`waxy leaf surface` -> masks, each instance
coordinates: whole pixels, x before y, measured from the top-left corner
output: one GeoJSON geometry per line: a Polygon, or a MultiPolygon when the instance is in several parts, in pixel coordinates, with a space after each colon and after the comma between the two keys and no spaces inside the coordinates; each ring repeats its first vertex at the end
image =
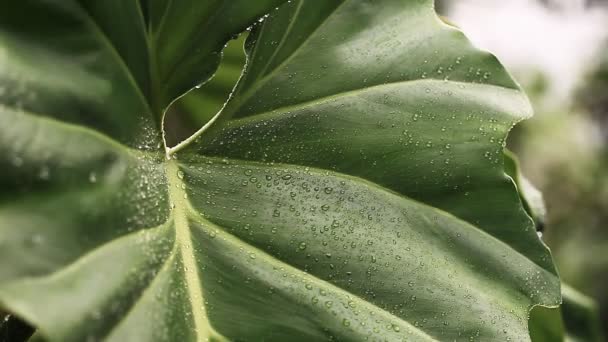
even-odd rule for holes
{"type": "Polygon", "coordinates": [[[264,1],[62,1],[4,4],[0,19],[0,307],[37,327],[36,337],[52,341],[219,341],[506,340],[529,341],[528,314],[533,305],[556,306],[560,300],[559,281],[548,250],[537,237],[532,219],[527,215],[512,179],[503,171],[503,145],[511,126],[532,114],[527,99],[493,55],[474,49],[460,32],[437,19],[430,0],[264,1]],[[164,148],[163,113],[172,100],[209,79],[218,65],[223,44],[255,22],[246,44],[247,64],[239,82],[222,110],[194,135],[172,148],[164,148]],[[271,15],[259,24],[257,18],[267,13],[271,15]]]}

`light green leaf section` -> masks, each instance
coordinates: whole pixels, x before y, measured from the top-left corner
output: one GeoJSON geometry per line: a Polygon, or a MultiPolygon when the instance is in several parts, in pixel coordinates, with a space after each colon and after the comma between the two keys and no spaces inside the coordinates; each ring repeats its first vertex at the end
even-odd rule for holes
{"type": "Polygon", "coordinates": [[[342,341],[529,340],[528,317],[532,305],[556,306],[559,302],[559,282],[548,250],[537,237],[512,180],[503,170],[503,144],[510,127],[532,113],[526,98],[493,56],[473,49],[461,33],[437,20],[430,1],[330,1],[294,0],[282,6],[254,28],[246,44],[248,63],[239,83],[222,111],[192,137],[165,153],[162,136],[163,109],[173,100],[214,73],[223,44],[264,13],[270,12],[280,1],[141,1],[25,1],[0,11],[0,88],[0,136],[0,306],[38,328],[35,337],[53,341],[105,340],[110,341],[342,341]],[[21,27],[24,14],[39,20],[31,27],[21,27]]]}

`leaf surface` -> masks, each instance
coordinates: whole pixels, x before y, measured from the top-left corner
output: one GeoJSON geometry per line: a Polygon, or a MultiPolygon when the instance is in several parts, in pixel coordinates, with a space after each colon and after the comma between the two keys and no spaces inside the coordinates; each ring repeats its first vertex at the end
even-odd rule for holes
{"type": "Polygon", "coordinates": [[[0,13],[0,79],[9,91],[0,95],[0,182],[5,190],[0,195],[0,305],[40,329],[36,335],[52,341],[79,341],[87,339],[161,341],[239,340],[294,341],[339,340],[528,340],[528,310],[534,305],[558,305],[560,285],[547,248],[539,240],[510,177],[503,172],[503,142],[511,126],[532,113],[526,98],[493,56],[474,49],[460,32],[436,19],[431,1],[299,1],[287,2],[253,30],[246,45],[248,61],[243,76],[223,110],[187,140],[163,153],[162,114],[168,103],[214,73],[223,44],[261,14],[271,11],[276,1],[251,1],[27,2],[0,13]],[[33,28],[17,27],[20,12],[41,18],[33,28]]]}

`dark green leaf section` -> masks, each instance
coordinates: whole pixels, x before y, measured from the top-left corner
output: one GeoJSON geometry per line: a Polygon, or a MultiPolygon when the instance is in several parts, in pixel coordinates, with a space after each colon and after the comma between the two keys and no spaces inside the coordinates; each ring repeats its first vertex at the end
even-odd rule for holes
{"type": "Polygon", "coordinates": [[[534,307],[531,312],[529,322],[529,328],[531,340],[535,342],[542,342],[565,341],[564,328],[563,321],[561,315],[561,308],[548,308],[538,306],[540,307],[534,307]]]}
{"type": "MultiPolygon", "coordinates": [[[[274,72],[279,71],[282,64],[286,63],[311,36],[343,1],[330,0],[332,1],[316,1],[308,2],[298,1],[294,4],[285,6],[280,12],[274,12],[267,20],[270,24],[258,26],[255,30],[253,38],[248,41],[246,48],[250,60],[247,72],[240,84],[239,90],[248,89],[258,82],[272,77],[274,72]]],[[[239,102],[250,99],[242,98],[239,102]]]]}
{"type": "Polygon", "coordinates": [[[162,112],[169,103],[214,73],[224,43],[281,1],[27,1],[4,6],[0,16],[0,308],[38,328],[32,339],[55,341],[319,341],[529,340],[527,323],[530,306],[559,303],[559,283],[548,252],[536,236],[511,178],[502,171],[503,143],[510,126],[531,114],[528,102],[493,56],[474,50],[461,33],[442,24],[433,13],[431,1],[291,1],[257,27],[247,43],[248,62],[245,73],[224,110],[189,140],[164,154],[162,143],[162,112]]]}
{"type": "Polygon", "coordinates": [[[254,21],[286,1],[284,0],[235,0],[177,1],[155,0],[141,0],[142,6],[146,14],[150,48],[155,53],[151,57],[153,72],[156,76],[155,85],[161,108],[165,108],[169,103],[194,87],[202,83],[212,76],[220,62],[222,50],[227,41],[246,29],[254,21]]]}
{"type": "MultiPolygon", "coordinates": [[[[137,46],[141,39],[132,41],[134,50],[143,55],[133,56],[128,60],[117,50],[125,41],[115,43],[112,39],[121,36],[116,32],[106,33],[103,26],[85,8],[75,1],[25,1],[3,3],[0,16],[0,105],[15,110],[22,110],[93,128],[131,147],[159,148],[161,141],[159,126],[155,127],[155,118],[147,102],[147,90],[144,86],[145,76],[140,69],[130,69],[137,60],[146,61],[145,49],[137,46]]],[[[123,20],[129,13],[133,13],[133,1],[124,1],[115,15],[117,20],[123,20]]],[[[130,36],[139,36],[143,27],[136,25],[137,18],[132,18],[129,27],[130,36]]]]}
{"type": "Polygon", "coordinates": [[[605,340],[602,335],[598,309],[593,300],[585,296],[567,285],[562,285],[562,292],[563,300],[562,305],[558,308],[549,308],[537,307],[533,309],[530,321],[530,333],[533,341],[544,342],[556,341],[589,342],[600,342],[605,340]]]}
{"type": "MultiPolygon", "coordinates": [[[[157,69],[181,62],[182,55],[195,54],[197,59],[187,74],[173,84],[177,87],[193,86],[207,79],[214,69],[225,42],[279,2],[271,1],[248,4],[246,11],[225,22],[221,32],[199,31],[201,21],[181,22],[161,28],[152,23],[147,5],[136,1],[25,1],[3,5],[0,14],[0,215],[0,305],[16,316],[1,328],[15,337],[14,323],[24,319],[39,330],[32,339],[59,341],[100,340],[200,340],[218,335],[200,323],[202,304],[194,308],[196,290],[188,287],[182,240],[175,240],[176,228],[171,214],[161,124],[162,109],[182,90],[171,88],[159,76],[157,69]],[[157,50],[152,44],[163,36],[179,39],[180,44],[157,50]],[[214,42],[206,51],[197,51],[201,35],[214,42]],[[196,63],[206,66],[204,70],[197,70],[196,63]],[[165,84],[161,94],[156,84],[165,84]],[[161,64],[156,55],[164,55],[161,64]],[[149,329],[153,321],[157,329],[149,329]]],[[[206,11],[207,15],[196,20],[206,20],[210,16],[226,17],[241,4],[216,2],[212,6],[199,9],[195,17],[206,11]]],[[[163,8],[171,19],[190,9],[184,1],[163,8]]]]}
{"type": "Polygon", "coordinates": [[[42,1],[27,0],[3,4],[0,16],[0,66],[0,104],[94,128],[131,147],[150,150],[162,148],[162,113],[172,100],[209,78],[217,68],[224,45],[234,35],[242,31],[256,19],[284,1],[283,0],[239,1],[110,1],[68,0],[42,1]]]}
{"type": "MultiPolygon", "coordinates": [[[[163,292],[158,287],[166,286],[165,271],[160,271],[163,263],[172,245],[172,230],[162,227],[156,230],[144,231],[118,239],[86,255],[73,264],[49,276],[32,279],[21,279],[3,286],[1,301],[10,305],[11,309],[31,322],[45,322],[38,326],[42,333],[52,340],[63,341],[80,341],[88,339],[96,339],[121,333],[122,324],[130,325],[131,318],[145,322],[136,312],[129,312],[136,302],[141,301],[140,307],[146,304],[146,294],[143,290],[163,292]],[[78,318],[78,324],[66,319],[57,319],[57,310],[66,303],[70,303],[70,314],[78,318]],[[150,284],[155,276],[155,283],[150,284]],[[51,327],[47,322],[54,322],[51,327]],[[90,294],[95,290],[95,296],[90,294]]],[[[180,310],[179,300],[175,300],[175,305],[170,306],[165,310],[180,310]]],[[[162,320],[164,312],[157,312],[157,322],[162,320]]],[[[174,332],[189,330],[182,326],[174,332]]],[[[142,326],[142,331],[151,330],[142,326]]]]}
{"type": "Polygon", "coordinates": [[[0,281],[5,282],[20,278],[50,273],[76,260],[91,249],[136,230],[159,225],[168,218],[166,189],[161,161],[165,158],[160,154],[154,157],[122,147],[111,140],[93,131],[40,116],[3,108],[0,112],[0,181],[3,190],[0,196],[0,258],[3,262],[0,272],[0,281]]]}

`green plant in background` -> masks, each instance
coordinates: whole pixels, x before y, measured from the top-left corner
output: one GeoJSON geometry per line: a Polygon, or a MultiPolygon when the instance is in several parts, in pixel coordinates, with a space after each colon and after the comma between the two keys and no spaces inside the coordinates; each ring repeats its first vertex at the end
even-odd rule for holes
{"type": "MultiPolygon", "coordinates": [[[[503,144],[512,125],[532,114],[526,97],[493,56],[473,48],[459,31],[439,21],[429,0],[335,1],[153,1],[115,1],[28,1],[2,6],[0,13],[0,200],[0,307],[37,328],[32,340],[67,341],[97,340],[126,341],[245,340],[249,341],[384,340],[529,340],[528,315],[532,306],[556,307],[560,302],[560,284],[548,250],[535,234],[534,207],[524,191],[503,170],[503,144]],[[245,44],[247,64],[227,103],[223,100],[240,68],[224,63],[216,77],[168,107],[181,95],[214,75],[225,43],[255,22],[245,44]],[[170,148],[195,122],[202,129],[170,148]],[[164,120],[166,110],[177,120],[164,120]]],[[[7,327],[20,323],[12,316],[2,324],[5,336],[25,330],[7,327]]],[[[559,319],[548,318],[542,322],[559,325],[559,319]]]]}

